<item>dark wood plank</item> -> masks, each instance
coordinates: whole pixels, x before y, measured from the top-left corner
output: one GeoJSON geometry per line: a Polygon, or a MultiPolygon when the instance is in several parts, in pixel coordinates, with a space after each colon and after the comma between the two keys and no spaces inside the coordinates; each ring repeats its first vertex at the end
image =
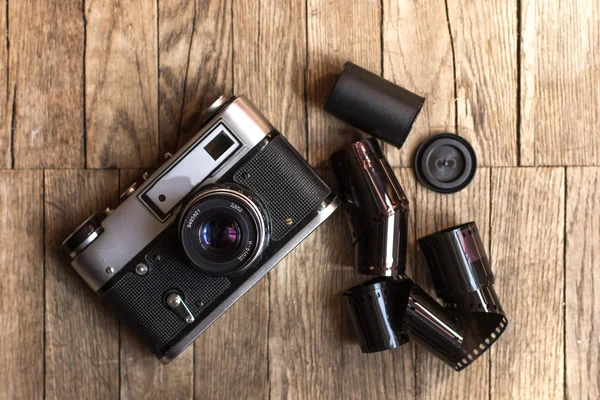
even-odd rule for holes
{"type": "Polygon", "coordinates": [[[14,85],[9,80],[8,71],[9,73],[8,44],[8,19],[6,7],[0,7],[0,26],[5,28],[6,32],[6,36],[4,40],[0,45],[0,167],[4,168],[8,168],[12,167],[12,142],[11,137],[12,109],[12,96],[14,93],[14,85]]]}
{"type": "Polygon", "coordinates": [[[0,324],[2,331],[0,338],[0,368],[3,372],[0,376],[0,398],[31,399],[41,399],[43,395],[43,375],[44,323],[43,220],[43,179],[41,171],[2,171],[0,175],[0,239],[2,249],[0,253],[0,268],[2,275],[0,282],[0,324]]]}
{"type": "Polygon", "coordinates": [[[492,170],[491,263],[496,279],[495,288],[509,321],[509,327],[500,339],[490,350],[491,360],[491,399],[518,398],[553,398],[562,399],[564,395],[564,264],[564,170],[557,168],[508,168],[492,170]]]}
{"type": "MultiPolygon", "coordinates": [[[[194,350],[195,366],[195,398],[267,398],[269,390],[268,373],[268,352],[267,348],[269,303],[268,278],[264,278],[217,321],[195,342],[194,350]]],[[[266,89],[258,77],[259,69],[257,54],[262,50],[259,46],[260,6],[258,2],[235,1],[232,6],[233,21],[227,19],[231,15],[219,9],[223,28],[228,24],[233,24],[233,58],[229,60],[233,69],[233,93],[238,94],[245,94],[258,105],[265,95],[266,89]]],[[[227,35],[219,40],[229,40],[227,35]]],[[[213,73],[223,73],[214,69],[213,73]]],[[[228,46],[226,41],[222,46],[228,46]]]]}
{"type": "MultiPolygon", "coordinates": [[[[344,275],[353,273],[350,236],[343,213],[338,211],[298,246],[271,274],[269,341],[269,366],[271,390],[271,398],[325,398],[342,397],[343,387],[350,383],[343,379],[344,369],[341,350],[344,325],[342,319],[342,295],[344,288],[344,275]]],[[[323,169],[318,172],[330,183],[334,178],[330,169],[323,169]]],[[[352,348],[360,352],[358,347],[352,348]]]]}
{"type": "MultiPolygon", "coordinates": [[[[414,343],[407,344],[397,349],[371,354],[362,354],[348,313],[343,305],[342,318],[342,392],[344,398],[368,399],[375,398],[387,399],[400,398],[409,398],[416,398],[415,349],[414,343]]],[[[416,200],[415,182],[413,169],[395,169],[395,173],[405,192],[410,202],[409,235],[407,262],[407,274],[414,277],[415,245],[415,233],[414,228],[416,200]]],[[[344,265],[342,291],[373,278],[358,274],[352,266],[352,244],[345,241],[339,250],[343,253],[350,254],[349,265],[344,265]]],[[[342,223],[343,227],[348,232],[343,235],[349,234],[347,224],[342,223]]],[[[321,285],[316,280],[313,285],[321,285]]],[[[335,300],[341,303],[341,298],[335,300]]]]}
{"type": "Polygon", "coordinates": [[[308,39],[307,92],[309,161],[311,165],[320,167],[328,164],[330,155],[344,145],[360,138],[360,133],[356,130],[324,112],[323,106],[345,61],[351,61],[377,74],[381,73],[381,17],[380,2],[359,0],[338,1],[320,0],[307,0],[307,31],[308,39]]]}
{"type": "Polygon", "coordinates": [[[46,265],[45,288],[46,299],[45,310],[45,363],[46,367],[45,386],[46,399],[117,398],[119,394],[119,329],[117,317],[104,307],[94,292],[70,266],[70,260],[60,243],[90,214],[99,212],[108,206],[115,207],[118,197],[118,171],[108,171],[46,170],[45,175],[45,261],[46,265]]]}
{"type": "Polygon", "coordinates": [[[566,245],[566,315],[565,319],[566,333],[566,395],[568,399],[588,399],[600,398],[600,316],[598,304],[600,300],[600,272],[598,268],[598,256],[600,252],[600,192],[600,168],[567,168],[566,245]]]}
{"type": "MultiPolygon", "coordinates": [[[[120,328],[120,399],[161,399],[165,398],[180,399],[191,399],[193,395],[194,368],[193,363],[193,351],[190,347],[168,365],[162,365],[159,361],[127,327],[121,321],[120,328]]],[[[120,193],[134,182],[141,182],[141,176],[145,170],[132,169],[120,170],[120,193]]]]}
{"type": "MultiPolygon", "coordinates": [[[[489,254],[488,248],[490,231],[489,219],[490,215],[490,168],[479,168],[473,182],[463,191],[450,195],[438,194],[418,184],[416,199],[416,229],[418,238],[458,224],[475,221],[481,234],[484,245],[489,254]]],[[[451,398],[488,399],[489,391],[489,352],[481,357],[465,370],[459,373],[424,349],[417,346],[417,399],[442,399],[451,398]]],[[[436,298],[427,265],[419,248],[416,265],[415,281],[436,298]]]]}
{"type": "Polygon", "coordinates": [[[454,89],[454,72],[451,41],[448,29],[444,29],[447,25],[447,18],[444,0],[411,1],[407,0],[383,0],[383,77],[427,98],[426,102],[403,147],[399,150],[389,144],[385,146],[388,161],[394,166],[400,165],[405,166],[413,165],[414,154],[419,145],[431,134],[446,132],[455,132],[456,127],[454,89]]]}
{"type": "Polygon", "coordinates": [[[517,38],[517,1],[489,1],[449,0],[448,4],[449,24],[452,34],[455,58],[458,133],[463,136],[473,145],[480,165],[491,166],[516,166],[518,157],[517,138],[517,58],[516,54],[517,38]]]}
{"type": "Polygon", "coordinates": [[[600,0],[579,0],[563,2],[524,0],[521,7],[522,28],[521,65],[521,165],[600,165],[600,137],[597,132],[600,125],[600,98],[597,87],[599,64],[597,51],[590,51],[600,47],[599,23],[600,19],[600,0]]]}
{"type": "Polygon", "coordinates": [[[84,163],[83,145],[84,141],[82,112],[83,106],[83,85],[82,81],[84,24],[82,16],[81,3],[72,1],[56,3],[39,0],[29,1],[12,1],[8,8],[10,53],[9,60],[9,89],[14,95],[13,146],[14,167],[21,168],[81,167],[84,163]]]}
{"type": "Polygon", "coordinates": [[[85,91],[87,136],[86,140],[87,166],[94,168],[118,167],[123,168],[143,168],[155,166],[157,162],[158,142],[158,120],[157,31],[157,13],[155,0],[89,0],[85,2],[86,34],[85,63],[86,84],[85,91]]]}
{"type": "Polygon", "coordinates": [[[188,71],[188,57],[191,57],[191,46],[195,23],[196,1],[162,0],[158,2],[159,66],[159,92],[158,97],[159,145],[160,153],[169,152],[173,153],[178,147],[177,142],[180,126],[185,93],[186,75],[188,71]]]}
{"type": "MultiPolygon", "coordinates": [[[[161,122],[161,139],[169,147],[164,149],[172,152],[174,147],[180,147],[188,141],[195,133],[199,115],[221,95],[228,96],[232,94],[233,79],[232,74],[232,0],[214,0],[206,1],[196,0],[193,6],[192,36],[187,45],[187,59],[177,57],[166,60],[170,53],[165,56],[162,51],[168,48],[161,48],[161,78],[177,80],[184,78],[184,96],[178,98],[173,95],[173,102],[183,101],[181,113],[179,117],[178,125],[168,126],[161,122]]],[[[187,30],[180,32],[181,22],[179,17],[173,16],[167,24],[167,29],[177,35],[171,39],[179,47],[183,47],[186,37],[187,30]]],[[[169,0],[168,4],[173,8],[182,3],[177,1],[169,0]]],[[[161,36],[169,34],[161,28],[161,36]]],[[[161,99],[161,104],[170,99],[161,99]]],[[[165,42],[166,47],[170,42],[165,42]]],[[[163,92],[161,85],[161,97],[163,92]]]]}

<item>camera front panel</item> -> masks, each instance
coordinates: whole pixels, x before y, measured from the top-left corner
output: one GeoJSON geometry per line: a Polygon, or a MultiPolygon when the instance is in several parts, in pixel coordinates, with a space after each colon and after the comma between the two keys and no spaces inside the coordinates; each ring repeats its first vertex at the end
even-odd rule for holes
{"type": "Polygon", "coordinates": [[[238,185],[257,197],[264,207],[269,236],[268,243],[254,264],[239,274],[219,274],[218,269],[209,274],[200,269],[187,258],[182,248],[175,222],[131,260],[124,269],[99,291],[99,295],[116,310],[130,327],[163,362],[167,362],[176,356],[219,316],[299,243],[334,210],[337,204],[329,188],[296,150],[279,134],[274,132],[221,178],[219,184],[238,185]],[[193,318],[193,322],[189,323],[167,303],[167,296],[177,292],[193,318]],[[148,268],[142,276],[138,272],[141,263],[148,268]]]}

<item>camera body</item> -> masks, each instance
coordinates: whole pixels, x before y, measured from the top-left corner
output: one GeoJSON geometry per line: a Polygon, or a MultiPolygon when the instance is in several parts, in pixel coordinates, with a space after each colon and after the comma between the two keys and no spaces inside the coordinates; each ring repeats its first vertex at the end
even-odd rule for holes
{"type": "Polygon", "coordinates": [[[340,203],[328,186],[289,143],[245,97],[222,97],[203,114],[199,131],[195,137],[138,186],[134,184],[121,195],[122,202],[117,208],[89,217],[63,244],[73,259],[72,265],[94,291],[110,305],[163,363],[171,361],[224,312],[330,215],[340,203]]]}

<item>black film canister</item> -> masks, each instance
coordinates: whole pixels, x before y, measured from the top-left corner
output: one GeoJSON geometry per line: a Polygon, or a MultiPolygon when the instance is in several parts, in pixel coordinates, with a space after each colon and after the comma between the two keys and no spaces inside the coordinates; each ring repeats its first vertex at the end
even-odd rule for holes
{"type": "Polygon", "coordinates": [[[354,252],[354,264],[360,274],[382,276],[404,275],[406,262],[409,202],[393,172],[382,152],[376,139],[370,138],[348,145],[332,156],[333,169],[340,184],[341,196],[345,203],[345,211],[350,223],[353,238],[354,252]]]}
{"type": "Polygon", "coordinates": [[[509,324],[493,286],[494,279],[488,259],[475,222],[471,222],[440,231],[422,238],[418,240],[428,265],[437,294],[444,302],[449,310],[458,317],[464,327],[461,350],[456,359],[450,360],[456,370],[464,369],[485,352],[502,334],[509,324]]]}
{"type": "Polygon", "coordinates": [[[448,303],[453,303],[464,296],[485,287],[493,285],[494,279],[484,247],[479,234],[478,228],[474,222],[464,224],[446,229],[419,239],[419,243],[429,267],[436,291],[439,297],[448,303]]]}
{"type": "Polygon", "coordinates": [[[391,144],[398,148],[402,147],[424,103],[425,99],[369,71],[348,61],[344,66],[325,104],[325,111],[367,133],[391,144]]]}
{"type": "Polygon", "coordinates": [[[362,352],[369,353],[387,350],[400,346],[408,342],[408,336],[402,330],[402,323],[407,304],[411,282],[407,279],[403,280],[390,278],[379,277],[352,288],[344,293],[344,299],[351,318],[352,323],[360,344],[362,352]]]}

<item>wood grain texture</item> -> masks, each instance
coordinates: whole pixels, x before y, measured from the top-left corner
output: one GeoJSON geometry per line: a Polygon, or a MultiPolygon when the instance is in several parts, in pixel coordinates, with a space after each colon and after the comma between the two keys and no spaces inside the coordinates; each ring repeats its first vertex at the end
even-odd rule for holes
{"type": "MultiPolygon", "coordinates": [[[[195,398],[267,398],[269,390],[268,367],[269,278],[265,277],[247,293],[228,311],[215,322],[194,344],[195,376],[195,398]]],[[[237,94],[247,93],[250,99],[258,104],[264,97],[266,89],[257,78],[259,73],[258,54],[260,50],[260,4],[256,2],[235,1],[232,5],[234,34],[233,45],[233,92],[237,94]]],[[[222,40],[227,40],[225,35],[222,40]]]]}
{"type": "MultiPolygon", "coordinates": [[[[342,388],[343,398],[354,399],[370,399],[377,398],[384,399],[405,398],[409,399],[416,398],[416,380],[415,365],[416,347],[414,343],[408,343],[397,349],[370,354],[362,353],[349,316],[346,307],[342,304],[342,374],[342,388]]],[[[395,173],[410,202],[409,224],[408,233],[407,274],[414,277],[415,245],[415,204],[416,197],[414,173],[413,169],[395,169],[395,173]]],[[[342,278],[343,284],[341,290],[346,290],[360,283],[373,278],[359,275],[353,267],[352,244],[345,242],[339,251],[350,256],[344,269],[342,278]]],[[[344,229],[348,232],[347,224],[342,224],[344,229]]],[[[319,285],[319,281],[312,284],[319,285]]]]}
{"type": "Polygon", "coordinates": [[[480,165],[491,166],[516,166],[518,157],[517,138],[517,58],[516,54],[517,34],[517,2],[498,0],[490,1],[448,0],[448,19],[453,38],[456,76],[458,133],[469,141],[473,146],[480,165]]]}
{"type": "Polygon", "coordinates": [[[344,145],[361,138],[360,132],[323,111],[324,104],[345,62],[351,61],[377,74],[381,73],[381,13],[379,1],[352,0],[344,1],[316,0],[307,0],[307,34],[308,38],[307,91],[308,129],[308,154],[311,165],[321,167],[328,164],[330,155],[344,145]]]}
{"type": "MultiPolygon", "coordinates": [[[[168,132],[161,129],[161,137],[167,139],[180,148],[197,132],[198,120],[201,113],[215,101],[221,95],[228,96],[232,94],[233,77],[232,72],[233,53],[232,20],[232,0],[196,0],[194,7],[192,35],[188,48],[188,56],[185,68],[185,85],[181,118],[178,129],[168,132]]],[[[173,26],[181,23],[174,18],[173,26]]]]}
{"type": "MultiPolygon", "coordinates": [[[[272,399],[298,398],[323,399],[342,397],[344,385],[349,384],[342,378],[344,367],[341,348],[344,325],[342,321],[342,295],[344,288],[343,275],[353,272],[352,264],[351,239],[342,212],[338,211],[306,239],[270,274],[271,290],[270,294],[269,353],[269,368],[272,399]]],[[[334,178],[331,170],[323,169],[318,172],[330,183],[334,178]]],[[[354,350],[361,351],[356,346],[354,350]]]]}
{"type": "Polygon", "coordinates": [[[8,71],[9,73],[8,40],[8,17],[6,7],[0,7],[0,26],[5,28],[6,34],[4,41],[0,45],[0,167],[4,168],[8,168],[12,167],[12,135],[11,131],[12,117],[12,96],[14,93],[14,85],[9,80],[8,71]]]}
{"type": "Polygon", "coordinates": [[[177,142],[181,122],[187,72],[195,23],[196,1],[160,0],[158,4],[158,29],[159,41],[158,45],[159,75],[158,111],[159,147],[160,153],[169,152],[173,153],[178,147],[177,142]]]}
{"type": "Polygon", "coordinates": [[[564,395],[564,272],[563,268],[564,244],[564,170],[556,168],[509,168],[492,170],[491,260],[493,272],[496,278],[495,288],[509,321],[508,329],[489,351],[492,359],[491,378],[491,395],[493,399],[516,398],[520,399],[539,398],[551,398],[562,399],[564,395]]]}
{"type": "MultiPolygon", "coordinates": [[[[272,123],[302,155],[307,156],[306,114],[305,107],[306,34],[305,0],[290,0],[286,2],[275,0],[262,0],[260,4],[260,11],[259,22],[260,30],[257,73],[255,77],[249,76],[243,81],[259,83],[259,87],[248,87],[246,94],[250,98],[272,123]],[[261,95],[257,97],[254,91],[258,91],[261,95]]],[[[236,61],[241,53],[249,52],[236,44],[236,61]]],[[[240,86],[240,76],[236,80],[236,91],[240,86]]]]}
{"type": "MultiPolygon", "coordinates": [[[[120,321],[120,399],[161,399],[165,398],[178,399],[192,399],[193,395],[194,374],[193,359],[193,349],[189,348],[177,357],[174,361],[167,365],[163,365],[125,325],[124,321],[120,321]]],[[[141,182],[141,176],[144,171],[136,169],[120,170],[120,185],[119,192],[123,191],[136,181],[141,182]]]]}
{"type": "Polygon", "coordinates": [[[526,0],[522,2],[521,91],[521,165],[600,165],[600,137],[597,130],[600,125],[600,95],[597,84],[600,73],[600,53],[590,50],[600,48],[600,0],[578,0],[567,2],[551,2],[540,0],[526,0]]]}
{"type": "Polygon", "coordinates": [[[83,22],[80,2],[71,1],[56,3],[39,0],[29,1],[12,1],[8,8],[9,28],[8,33],[10,45],[9,54],[9,87],[0,89],[12,92],[13,110],[12,125],[14,168],[47,168],[82,167],[84,163],[83,145],[84,141],[82,112],[83,104],[82,62],[83,58],[83,22]]]}
{"type": "Polygon", "coordinates": [[[566,315],[565,319],[566,333],[566,395],[568,399],[589,399],[600,398],[600,310],[598,303],[600,296],[600,272],[598,268],[598,259],[600,252],[600,217],[598,213],[600,206],[600,168],[567,168],[566,241],[565,273],[566,281],[566,315]]]}
{"type": "Polygon", "coordinates": [[[43,229],[43,179],[41,171],[2,171],[0,175],[0,270],[2,274],[0,281],[0,323],[2,330],[0,337],[0,394],[0,399],[41,399],[43,395],[44,301],[43,229]]]}
{"type": "MultiPolygon", "coordinates": [[[[460,224],[473,221],[477,224],[484,246],[488,251],[490,232],[490,168],[480,168],[471,184],[463,191],[450,195],[437,194],[421,185],[417,186],[415,210],[416,214],[416,226],[417,238],[460,224]]],[[[449,366],[421,347],[417,346],[416,374],[417,378],[417,399],[488,399],[489,391],[489,352],[483,355],[465,370],[458,373],[449,366]]],[[[436,298],[428,268],[420,249],[417,244],[416,272],[414,276],[414,281],[436,298]]]]}
{"type": "Polygon", "coordinates": [[[99,212],[108,206],[115,207],[118,197],[118,171],[46,170],[44,183],[45,199],[44,205],[45,231],[45,261],[46,265],[45,288],[46,299],[45,308],[45,398],[50,399],[80,399],[117,398],[119,394],[119,330],[117,317],[105,307],[97,296],[70,265],[70,260],[60,243],[90,214],[99,212]]]}
{"type": "Polygon", "coordinates": [[[157,13],[155,0],[89,0],[85,2],[86,34],[85,63],[86,88],[85,86],[87,136],[86,140],[87,166],[94,168],[142,168],[155,166],[157,162],[158,140],[158,119],[157,34],[157,13]]]}
{"type": "Polygon", "coordinates": [[[454,87],[454,73],[452,47],[449,31],[443,28],[447,26],[447,18],[444,0],[411,1],[407,0],[383,0],[383,77],[426,98],[425,103],[403,147],[399,150],[390,145],[384,146],[388,160],[392,166],[408,166],[413,164],[414,153],[420,144],[432,134],[446,132],[456,132],[456,113],[454,87]]]}

